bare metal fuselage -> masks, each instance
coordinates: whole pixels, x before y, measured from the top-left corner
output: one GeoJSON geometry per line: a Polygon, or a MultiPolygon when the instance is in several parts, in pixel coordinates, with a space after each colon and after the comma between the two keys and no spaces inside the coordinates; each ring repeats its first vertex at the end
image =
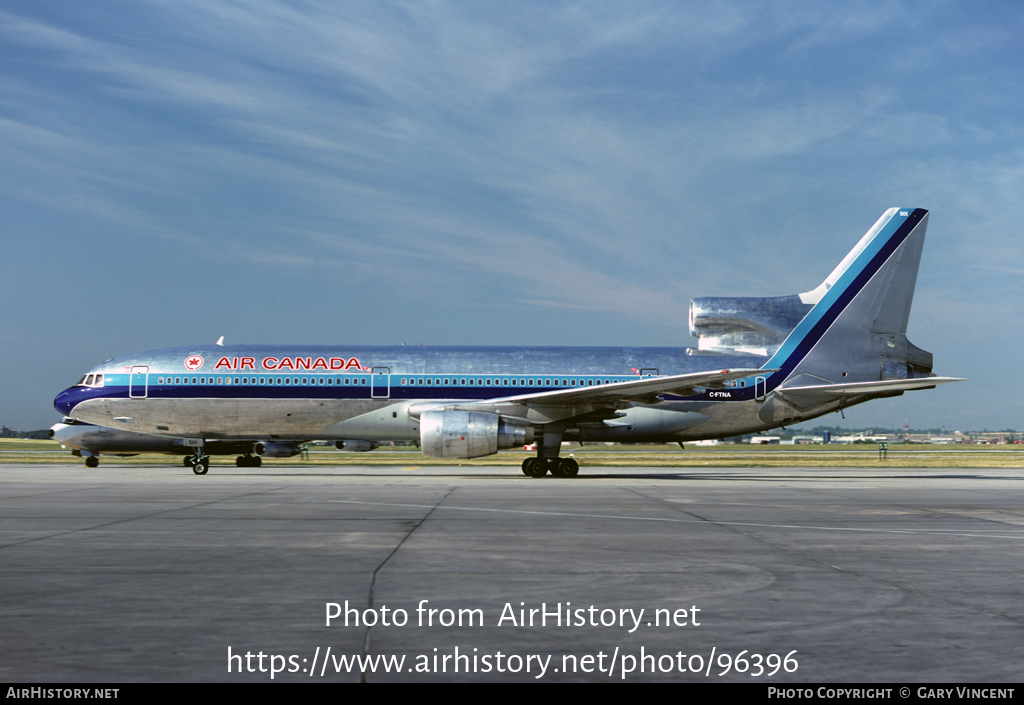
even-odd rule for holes
{"type": "MultiPolygon", "coordinates": [[[[79,420],[158,435],[212,439],[335,440],[420,440],[417,410],[433,404],[448,405],[553,389],[591,386],[646,377],[682,374],[712,368],[758,368],[767,360],[762,356],[705,355],[686,348],[623,348],[545,347],[541,348],[365,346],[355,347],[203,346],[154,351],[110,360],[89,372],[103,375],[103,387],[76,386],[66,391],[57,402],[67,404],[69,415],[79,420]],[[202,367],[186,368],[187,361],[202,358],[202,367]]],[[[760,402],[754,399],[667,399],[617,410],[612,418],[590,418],[582,408],[577,421],[566,428],[564,439],[587,441],[678,441],[729,436],[772,428],[775,420],[759,417],[760,402]]],[[[522,409],[524,420],[544,424],[553,421],[541,404],[522,409]]],[[[814,415],[832,410],[822,407],[814,415]]]]}

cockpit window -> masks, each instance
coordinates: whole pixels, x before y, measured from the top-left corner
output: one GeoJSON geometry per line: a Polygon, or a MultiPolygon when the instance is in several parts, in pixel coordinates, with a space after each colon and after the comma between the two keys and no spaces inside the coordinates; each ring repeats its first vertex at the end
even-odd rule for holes
{"type": "Polygon", "coordinates": [[[75,386],[98,387],[103,387],[103,373],[96,373],[94,374],[89,374],[84,376],[75,386]]]}

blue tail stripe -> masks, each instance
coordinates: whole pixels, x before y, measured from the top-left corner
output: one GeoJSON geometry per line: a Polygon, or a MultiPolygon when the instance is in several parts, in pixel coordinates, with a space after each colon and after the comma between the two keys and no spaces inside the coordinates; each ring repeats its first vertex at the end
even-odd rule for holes
{"type": "Polygon", "coordinates": [[[766,364],[765,368],[779,368],[767,381],[769,390],[776,387],[787,378],[817,343],[850,303],[917,226],[928,212],[924,209],[917,208],[904,217],[899,210],[865,249],[794,330],[777,352],[766,364]]]}

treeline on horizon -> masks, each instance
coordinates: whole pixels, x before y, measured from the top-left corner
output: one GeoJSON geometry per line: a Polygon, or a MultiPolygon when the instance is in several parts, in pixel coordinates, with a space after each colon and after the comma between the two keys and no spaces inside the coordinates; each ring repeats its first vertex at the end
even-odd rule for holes
{"type": "Polygon", "coordinates": [[[0,438],[35,439],[49,439],[49,429],[44,429],[29,431],[15,431],[6,427],[0,427],[0,438]]]}

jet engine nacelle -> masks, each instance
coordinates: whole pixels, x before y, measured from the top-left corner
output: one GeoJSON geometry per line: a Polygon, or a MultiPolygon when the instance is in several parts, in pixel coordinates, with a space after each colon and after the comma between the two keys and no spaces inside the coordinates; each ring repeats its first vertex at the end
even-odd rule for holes
{"type": "Polygon", "coordinates": [[[775,297],[702,297],[691,300],[689,316],[690,335],[698,339],[698,349],[702,351],[726,353],[741,352],[768,355],[776,349],[813,306],[803,303],[799,295],[775,297]]]}
{"type": "Polygon", "coordinates": [[[379,443],[375,441],[357,440],[347,440],[345,441],[336,441],[335,444],[336,449],[348,452],[367,452],[375,449],[379,447],[379,443]]]}
{"type": "Polygon", "coordinates": [[[451,410],[430,410],[422,413],[420,417],[421,448],[423,453],[431,457],[466,459],[494,454],[500,449],[519,447],[533,442],[533,428],[529,425],[512,421],[493,413],[451,410]]]}
{"type": "Polygon", "coordinates": [[[253,453],[259,457],[272,458],[286,458],[298,455],[301,451],[298,447],[292,444],[285,443],[265,442],[257,442],[253,448],[253,453]]]}

